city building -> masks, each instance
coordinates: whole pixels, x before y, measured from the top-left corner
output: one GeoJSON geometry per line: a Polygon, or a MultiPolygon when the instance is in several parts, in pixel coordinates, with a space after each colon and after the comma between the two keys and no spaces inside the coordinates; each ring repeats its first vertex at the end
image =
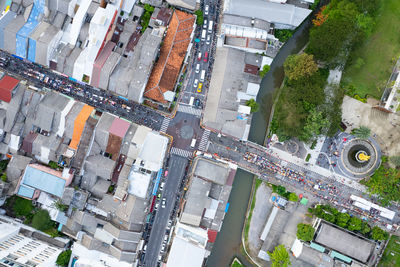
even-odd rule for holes
{"type": "Polygon", "coordinates": [[[185,9],[193,11],[195,10],[197,5],[197,1],[195,0],[167,0],[167,3],[173,6],[176,6],[185,9]]]}
{"type": "Polygon", "coordinates": [[[17,189],[16,194],[22,197],[30,199],[37,199],[42,191],[59,198],[63,197],[64,190],[72,181],[74,174],[72,170],[66,168],[62,171],[57,171],[45,166],[37,164],[29,164],[26,168],[22,176],[17,189]]]}
{"type": "Polygon", "coordinates": [[[19,224],[8,222],[1,218],[0,221],[0,266],[26,266],[49,267],[53,267],[59,254],[62,252],[62,247],[55,246],[37,238],[34,238],[41,235],[31,228],[23,227],[19,224]]]}
{"type": "Polygon", "coordinates": [[[217,47],[216,51],[214,67],[212,72],[208,95],[204,110],[203,123],[206,127],[241,140],[247,140],[251,123],[251,112],[250,107],[246,106],[246,101],[252,99],[256,99],[258,92],[261,79],[257,72],[262,68],[263,56],[245,52],[237,49],[224,47],[217,47]]]}
{"type": "Polygon", "coordinates": [[[164,38],[159,57],[153,69],[145,89],[144,96],[148,99],[157,103],[160,103],[168,106],[170,102],[172,102],[175,96],[175,85],[181,70],[182,64],[186,55],[190,43],[191,43],[195,26],[195,16],[178,10],[175,10],[170,21],[165,39],[164,38]]]}
{"type": "Polygon", "coordinates": [[[279,1],[279,4],[275,1],[257,0],[242,1],[240,0],[228,0],[224,2],[224,9],[223,7],[224,14],[236,15],[246,17],[259,19],[267,21],[274,24],[275,28],[282,29],[294,29],[300,25],[307,17],[311,13],[310,9],[303,8],[292,4],[286,4],[286,1],[279,1]]]}

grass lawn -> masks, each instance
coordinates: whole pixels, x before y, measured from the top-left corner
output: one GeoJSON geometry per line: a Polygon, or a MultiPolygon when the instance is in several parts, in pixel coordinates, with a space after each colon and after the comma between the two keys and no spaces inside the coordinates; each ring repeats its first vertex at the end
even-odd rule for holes
{"type": "Polygon", "coordinates": [[[244,267],[244,265],[240,263],[238,259],[236,258],[235,258],[231,265],[231,267],[244,267]]]}
{"type": "Polygon", "coordinates": [[[376,18],[376,25],[374,31],[365,43],[355,50],[352,55],[353,61],[346,68],[342,79],[345,84],[353,84],[356,88],[356,94],[362,97],[371,96],[380,100],[385,84],[389,78],[396,61],[400,54],[400,2],[399,0],[384,0],[382,4],[381,8],[376,18]],[[357,59],[361,59],[365,64],[357,64],[357,59]]]}
{"type": "Polygon", "coordinates": [[[400,237],[392,235],[390,239],[388,244],[384,252],[384,254],[378,265],[378,267],[391,267],[400,266],[400,237]]]}

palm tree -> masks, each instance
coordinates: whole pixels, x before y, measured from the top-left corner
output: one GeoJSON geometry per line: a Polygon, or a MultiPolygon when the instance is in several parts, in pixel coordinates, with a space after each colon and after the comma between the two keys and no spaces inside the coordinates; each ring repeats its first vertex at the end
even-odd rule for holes
{"type": "Polygon", "coordinates": [[[371,134],[371,130],[368,128],[364,126],[359,126],[361,127],[352,130],[352,134],[356,137],[361,139],[365,139],[369,138],[371,134]]]}

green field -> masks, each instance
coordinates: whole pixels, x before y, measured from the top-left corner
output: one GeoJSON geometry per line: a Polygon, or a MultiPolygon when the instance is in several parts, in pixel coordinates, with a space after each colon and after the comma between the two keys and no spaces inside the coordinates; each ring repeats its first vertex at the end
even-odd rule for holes
{"type": "Polygon", "coordinates": [[[384,254],[380,262],[379,261],[378,267],[391,267],[400,266],[400,237],[396,236],[392,236],[389,241],[389,243],[386,248],[384,252],[384,254]]]}
{"type": "Polygon", "coordinates": [[[356,88],[356,94],[362,97],[370,96],[380,100],[385,85],[390,76],[395,63],[400,54],[400,0],[384,0],[376,18],[376,25],[374,30],[370,37],[359,47],[351,54],[352,62],[346,68],[342,80],[346,84],[353,84],[356,88]]]}

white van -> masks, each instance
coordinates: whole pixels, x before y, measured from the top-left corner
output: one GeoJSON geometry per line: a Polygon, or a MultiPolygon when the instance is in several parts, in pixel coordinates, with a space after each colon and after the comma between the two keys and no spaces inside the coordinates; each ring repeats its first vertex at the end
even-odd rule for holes
{"type": "Polygon", "coordinates": [[[210,43],[211,35],[208,35],[206,40],[206,44],[209,45],[210,43]]]}
{"type": "Polygon", "coordinates": [[[213,21],[210,20],[209,23],[208,32],[211,33],[212,33],[213,29],[213,21]]]}
{"type": "Polygon", "coordinates": [[[204,20],[203,27],[205,29],[207,29],[208,21],[206,20],[204,20]]]}
{"type": "Polygon", "coordinates": [[[204,41],[206,37],[207,30],[205,29],[202,30],[201,40],[204,41]]]}
{"type": "Polygon", "coordinates": [[[196,144],[197,141],[196,138],[193,138],[191,142],[191,146],[190,144],[191,148],[194,148],[196,144]]]}
{"type": "Polygon", "coordinates": [[[194,101],[194,97],[193,96],[190,98],[189,105],[192,106],[194,101]]]}
{"type": "Polygon", "coordinates": [[[199,73],[200,71],[200,64],[197,64],[196,66],[195,73],[199,73]]]}

